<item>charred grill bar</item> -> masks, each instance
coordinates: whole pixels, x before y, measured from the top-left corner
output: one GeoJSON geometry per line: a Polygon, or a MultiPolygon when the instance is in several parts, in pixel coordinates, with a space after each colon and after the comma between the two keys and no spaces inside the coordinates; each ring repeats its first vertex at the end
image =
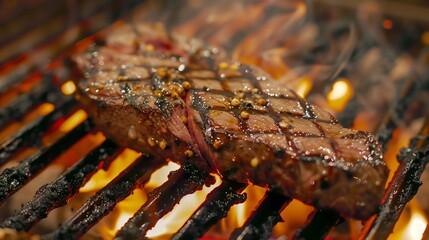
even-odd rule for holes
{"type": "Polygon", "coordinates": [[[40,139],[45,132],[55,130],[55,126],[57,126],[53,124],[60,119],[64,119],[70,116],[77,108],[77,104],[71,99],[69,99],[60,104],[57,104],[56,109],[52,112],[42,117],[40,117],[28,124],[22,129],[18,132],[7,138],[0,146],[0,166],[6,163],[14,154],[19,152],[22,149],[40,144],[34,139],[40,139]]]}
{"type": "Polygon", "coordinates": [[[4,201],[5,199],[18,190],[29,181],[50,163],[62,153],[64,152],[85,135],[90,132],[93,127],[93,125],[89,119],[80,124],[51,146],[40,150],[38,152],[22,161],[18,166],[4,170],[0,175],[0,203],[4,201]]]}
{"type": "Polygon", "coordinates": [[[208,184],[213,181],[212,177],[206,172],[190,167],[184,167],[174,172],[170,173],[169,178],[167,182],[150,193],[146,202],[126,224],[118,232],[116,236],[117,238],[130,239],[137,239],[142,237],[140,236],[145,236],[146,232],[154,226],[159,219],[172,210],[175,205],[187,194],[191,194],[201,187],[204,183],[208,184]]]}
{"type": "MultiPolygon", "coordinates": [[[[54,90],[54,86],[48,81],[43,81],[33,88],[32,91],[27,94],[18,97],[5,108],[0,110],[0,127],[5,126],[9,121],[13,120],[17,120],[21,118],[27,112],[31,109],[45,101],[47,101],[49,97],[53,94],[54,90]]],[[[57,96],[56,99],[60,99],[57,96]]]]}
{"type": "Polygon", "coordinates": [[[109,140],[107,140],[91,152],[74,165],[58,178],[52,182],[40,188],[34,197],[31,201],[23,205],[21,209],[13,214],[13,215],[0,224],[0,227],[12,228],[21,231],[27,231],[54,209],[63,206],[67,204],[67,200],[77,193],[79,189],[91,175],[99,169],[100,164],[106,169],[119,153],[121,148],[109,140]]]}
{"type": "MultiPolygon", "coordinates": [[[[107,139],[105,142],[93,150],[54,181],[39,189],[32,200],[23,205],[21,209],[1,223],[0,227],[27,231],[54,209],[65,204],[99,167],[108,168],[111,162],[122,149],[107,139]]],[[[0,146],[0,166],[6,163],[10,158],[27,148],[39,144],[36,140],[46,132],[51,131],[66,118],[76,111],[77,107],[74,101],[63,97],[53,85],[49,78],[43,78],[31,91],[18,97],[0,111],[0,127],[6,126],[11,120],[20,118],[40,103],[47,102],[55,103],[56,108],[53,112],[26,125],[22,130],[6,139],[0,146]]],[[[404,206],[415,194],[419,186],[419,178],[428,160],[429,151],[428,146],[428,122],[426,121],[420,135],[414,138],[410,146],[399,155],[400,166],[388,188],[379,214],[366,223],[361,239],[385,238],[391,231],[404,206]]],[[[112,210],[115,205],[127,196],[137,187],[145,183],[152,172],[161,165],[149,156],[143,156],[87,201],[70,220],[64,223],[54,232],[44,237],[48,238],[67,239],[78,238],[112,210]]],[[[212,177],[205,173],[185,166],[170,174],[168,181],[148,195],[148,199],[123,228],[116,233],[118,238],[143,237],[150,228],[176,205],[181,198],[212,182],[212,177]]],[[[76,127],[55,143],[29,157],[16,167],[5,170],[0,176],[0,204],[42,170],[59,155],[92,130],[92,121],[87,120],[76,127]]],[[[221,185],[210,193],[205,201],[185,224],[172,238],[177,239],[193,239],[203,236],[208,229],[227,214],[232,205],[245,201],[246,196],[242,193],[246,184],[223,181],[221,185]]],[[[268,191],[250,217],[243,226],[235,230],[231,238],[236,239],[267,239],[271,234],[274,225],[282,220],[279,215],[291,200],[268,191]]],[[[393,130],[397,128],[395,118],[401,118],[411,102],[422,89],[428,89],[427,85],[419,85],[421,82],[427,84],[427,78],[422,81],[411,82],[395,105],[394,110],[386,116],[380,128],[378,138],[385,147],[391,138],[393,130]]],[[[324,210],[315,210],[306,226],[295,235],[295,239],[321,239],[342,219],[335,213],[324,210]]],[[[1,84],[0,92],[5,92],[15,81],[7,81],[1,84]]],[[[33,73],[29,72],[19,73],[21,77],[33,73]]],[[[357,110],[348,107],[344,112],[357,110]]],[[[353,100],[348,104],[353,107],[353,100]]]]}
{"type": "Polygon", "coordinates": [[[146,183],[149,179],[152,172],[161,166],[161,163],[151,156],[143,155],[133,162],[127,169],[122,172],[104,188],[99,191],[93,196],[87,200],[83,206],[76,212],[71,219],[61,225],[57,230],[45,237],[48,239],[76,239],[80,237],[101,219],[109,213],[118,202],[124,199],[131,194],[134,189],[138,186],[146,183]]]}
{"type": "Polygon", "coordinates": [[[231,239],[268,239],[271,235],[272,231],[274,227],[278,222],[283,221],[279,213],[293,200],[283,196],[276,193],[272,191],[268,191],[264,197],[260,202],[257,208],[247,220],[244,225],[232,233],[231,239]]]}
{"type": "Polygon", "coordinates": [[[210,227],[221,219],[225,217],[231,206],[245,201],[246,195],[241,194],[247,184],[231,182],[226,180],[218,187],[211,192],[207,197],[204,203],[194,213],[187,221],[173,238],[174,239],[196,239],[204,235],[204,234],[208,229],[210,227]]]}
{"type": "Polygon", "coordinates": [[[421,184],[420,178],[426,165],[429,161],[429,119],[426,115],[426,122],[418,135],[411,142],[409,147],[402,150],[398,157],[400,165],[396,171],[393,179],[390,183],[388,187],[379,213],[368,221],[365,226],[360,239],[384,239],[388,237],[392,231],[395,224],[403,210],[407,202],[413,198],[421,184]]]}

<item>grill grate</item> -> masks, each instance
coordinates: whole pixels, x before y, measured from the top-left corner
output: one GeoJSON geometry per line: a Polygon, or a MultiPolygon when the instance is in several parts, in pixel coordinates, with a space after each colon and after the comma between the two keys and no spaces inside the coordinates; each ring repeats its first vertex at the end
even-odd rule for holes
{"type": "MultiPolygon", "coordinates": [[[[0,166],[4,165],[17,154],[27,148],[40,145],[39,139],[45,134],[56,129],[61,122],[79,109],[74,100],[61,94],[52,82],[67,79],[67,73],[58,79],[44,76],[32,90],[17,97],[5,107],[0,110],[0,129],[15,119],[20,119],[31,110],[44,102],[52,102],[56,106],[54,111],[27,124],[18,132],[8,137],[0,146],[0,166]]],[[[57,179],[40,188],[32,199],[1,223],[0,227],[28,231],[52,210],[66,204],[69,199],[78,193],[80,187],[100,168],[106,169],[123,149],[107,139],[77,162],[57,179]]],[[[386,193],[380,213],[366,223],[360,239],[384,239],[389,235],[407,202],[415,195],[420,184],[419,179],[429,158],[429,124],[427,121],[419,134],[399,156],[400,164],[386,193]]],[[[83,206],[66,222],[53,232],[42,237],[58,239],[72,239],[79,238],[113,209],[116,204],[131,194],[134,189],[145,184],[153,172],[162,165],[151,156],[143,155],[106,186],[85,202],[83,206]]],[[[179,202],[185,195],[193,193],[204,185],[213,183],[213,178],[204,171],[183,166],[170,174],[168,180],[149,194],[147,200],[135,214],[115,236],[119,238],[140,238],[179,202]]],[[[92,120],[85,120],[49,147],[43,148],[14,167],[7,169],[0,174],[0,204],[21,188],[61,154],[93,130],[92,120]]],[[[224,180],[221,185],[211,191],[204,202],[173,237],[173,239],[195,239],[204,235],[212,225],[224,218],[232,206],[245,201],[247,196],[243,192],[247,185],[224,180]]],[[[280,213],[292,200],[268,191],[243,226],[235,230],[231,236],[232,239],[268,239],[271,235],[275,224],[281,220],[280,213]]],[[[379,128],[377,137],[385,149],[397,125],[396,118],[402,118],[413,99],[422,91],[428,88],[428,81],[416,78],[410,81],[391,111],[385,117],[379,128]]],[[[307,225],[295,234],[294,239],[320,239],[327,235],[331,228],[343,220],[337,213],[317,208],[310,216],[307,225]]],[[[9,74],[7,80],[0,87],[0,93],[5,92],[15,84],[16,80],[37,73],[34,64],[28,67],[25,62],[26,70],[9,74]]],[[[356,100],[351,100],[345,111],[348,115],[340,116],[340,121],[350,124],[356,115],[356,100]]],[[[65,50],[62,48],[50,56],[60,55],[60,61],[65,50]]],[[[114,17],[110,16],[104,24],[112,21],[114,17]]],[[[90,34],[94,31],[89,31],[79,36],[90,34]]],[[[52,73],[58,70],[53,68],[52,73]]]]}
{"type": "Polygon", "coordinates": [[[41,150],[22,161],[18,166],[4,170],[0,175],[0,203],[4,201],[5,199],[18,190],[29,181],[54,160],[62,153],[64,152],[85,135],[94,127],[91,121],[87,120],[76,127],[56,142],[49,147],[41,149],[41,150]]]}
{"type": "Polygon", "coordinates": [[[113,180],[110,183],[87,200],[81,208],[75,213],[71,219],[64,223],[55,231],[47,236],[48,239],[73,239],[81,237],[85,233],[103,217],[107,215],[114,207],[118,202],[124,199],[131,194],[134,189],[139,185],[143,184],[149,180],[151,173],[161,166],[161,163],[150,156],[144,155],[136,160],[127,168],[123,171],[113,180]]]}
{"type": "Polygon", "coordinates": [[[213,178],[208,173],[197,170],[190,167],[184,167],[170,174],[168,181],[150,193],[146,202],[136,213],[123,227],[117,234],[117,237],[127,239],[135,239],[145,235],[148,230],[154,226],[159,219],[172,210],[175,205],[186,195],[194,192],[201,187],[206,182],[212,182],[213,178]]]}
{"type": "Polygon", "coordinates": [[[7,219],[0,225],[1,227],[12,228],[21,231],[27,231],[43,218],[47,216],[49,212],[56,208],[66,205],[68,199],[75,195],[86,180],[99,169],[100,163],[105,169],[109,166],[112,160],[114,160],[122,149],[109,140],[107,140],[75,164],[62,175],[52,182],[40,188],[32,200],[23,205],[22,208],[7,219]]]}

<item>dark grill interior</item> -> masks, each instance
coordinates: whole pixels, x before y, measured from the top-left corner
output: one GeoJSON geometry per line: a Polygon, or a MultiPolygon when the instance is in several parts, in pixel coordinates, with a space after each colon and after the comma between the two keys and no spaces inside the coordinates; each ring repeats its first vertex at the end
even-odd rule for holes
{"type": "MultiPolygon", "coordinates": [[[[54,4],[46,9],[40,6],[46,4],[43,0],[29,2],[37,12],[25,7],[17,7],[1,17],[0,24],[7,23],[8,29],[14,29],[13,15],[22,17],[17,19],[23,21],[33,16],[37,21],[0,38],[0,49],[8,49],[1,61],[0,76],[0,90],[2,102],[0,112],[0,129],[5,129],[13,122],[21,121],[27,114],[46,102],[52,103],[55,108],[52,112],[27,122],[15,133],[8,135],[0,146],[0,167],[4,165],[29,148],[39,148],[16,165],[5,169],[0,175],[0,204],[2,204],[66,151],[88,134],[96,132],[90,118],[84,121],[48,146],[42,144],[41,138],[56,131],[64,121],[79,109],[72,97],[64,95],[60,89],[61,85],[69,80],[66,57],[73,49],[72,45],[126,15],[138,3],[133,1],[110,1],[98,4],[81,1],[70,1],[66,4],[54,4]],[[15,43],[29,38],[35,40],[23,50],[10,48],[15,43]],[[43,32],[27,36],[28,30],[42,25],[47,26],[43,32]],[[28,85],[30,90],[20,94],[18,89],[28,85]],[[74,37],[65,38],[73,30],[74,37]]],[[[39,189],[31,200],[9,216],[2,216],[0,227],[27,232],[54,209],[66,205],[92,175],[100,169],[107,169],[123,149],[107,139],[98,146],[94,145],[92,150],[53,181],[47,182],[39,189]]],[[[424,117],[423,126],[407,147],[398,154],[399,165],[388,187],[379,213],[364,224],[360,239],[387,239],[405,206],[414,196],[421,185],[420,177],[429,158],[429,119],[428,110],[420,112],[416,114],[424,117]]],[[[133,191],[147,183],[152,173],[164,165],[143,154],[106,186],[87,199],[81,208],[76,210],[71,218],[63,223],[53,232],[41,236],[47,239],[73,239],[81,237],[111,211],[117,203],[129,196],[133,191]]],[[[141,238],[186,195],[214,182],[213,176],[185,166],[169,174],[168,181],[152,191],[136,213],[115,235],[120,239],[132,239],[141,238]]],[[[223,180],[220,186],[211,191],[204,202],[173,237],[173,239],[195,239],[203,236],[215,224],[226,216],[231,206],[246,201],[246,195],[242,192],[248,185],[223,180]]],[[[272,235],[273,227],[280,221],[287,221],[295,216],[280,217],[280,213],[287,207],[291,200],[268,190],[244,225],[234,230],[230,239],[267,239],[272,235]]],[[[399,124],[398,119],[408,118],[419,96],[429,89],[428,73],[419,73],[408,80],[394,102],[389,106],[391,110],[384,113],[375,133],[385,150],[399,124]]],[[[325,237],[333,227],[345,220],[336,213],[329,210],[317,209],[308,217],[308,223],[295,233],[294,239],[320,239],[325,237]]],[[[349,128],[359,112],[359,100],[353,97],[343,111],[338,114],[339,121],[349,128]]],[[[332,85],[333,81],[327,81],[313,87],[310,97],[322,91],[327,86],[332,85]]],[[[428,226],[424,238],[428,238],[428,226]]],[[[91,38],[83,41],[95,41],[91,38]]]]}

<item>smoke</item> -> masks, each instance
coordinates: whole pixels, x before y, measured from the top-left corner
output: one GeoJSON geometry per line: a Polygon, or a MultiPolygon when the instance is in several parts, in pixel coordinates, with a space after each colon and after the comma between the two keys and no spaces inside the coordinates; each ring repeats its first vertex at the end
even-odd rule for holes
{"type": "Polygon", "coordinates": [[[342,112],[336,113],[342,122],[349,126],[353,126],[353,120],[360,114],[371,116],[373,123],[365,130],[373,130],[383,116],[378,112],[387,110],[400,96],[401,89],[411,81],[422,79],[422,75],[427,64],[422,59],[420,51],[415,51],[416,47],[421,45],[412,34],[421,34],[421,32],[406,35],[400,34],[409,29],[409,25],[401,25],[399,20],[383,12],[385,6],[372,2],[364,2],[353,5],[334,1],[323,1],[227,0],[164,0],[162,1],[148,1],[135,9],[129,20],[139,22],[161,22],[172,33],[200,39],[208,45],[225,49],[232,57],[240,62],[257,65],[290,88],[297,89],[302,78],[310,79],[313,87],[307,97],[309,101],[321,106],[327,106],[326,95],[331,90],[333,83],[339,79],[347,79],[354,88],[354,97],[342,112]],[[383,23],[388,20],[392,24],[391,29],[385,29],[383,23]]]}

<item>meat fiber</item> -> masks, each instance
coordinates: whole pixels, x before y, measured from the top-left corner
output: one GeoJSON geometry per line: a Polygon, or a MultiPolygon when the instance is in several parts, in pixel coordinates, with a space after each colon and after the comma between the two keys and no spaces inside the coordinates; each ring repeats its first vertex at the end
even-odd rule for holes
{"type": "Polygon", "coordinates": [[[343,128],[330,114],[308,103],[293,91],[286,88],[256,67],[230,61],[223,52],[215,48],[205,48],[199,42],[169,35],[158,25],[123,25],[106,31],[103,45],[95,45],[74,56],[78,100],[106,136],[127,147],[157,156],[161,159],[170,159],[181,164],[192,164],[202,168],[207,167],[227,179],[260,185],[319,208],[333,209],[344,215],[360,219],[366,219],[376,212],[382,197],[388,170],[383,160],[380,147],[372,135],[366,132],[343,128]]]}

